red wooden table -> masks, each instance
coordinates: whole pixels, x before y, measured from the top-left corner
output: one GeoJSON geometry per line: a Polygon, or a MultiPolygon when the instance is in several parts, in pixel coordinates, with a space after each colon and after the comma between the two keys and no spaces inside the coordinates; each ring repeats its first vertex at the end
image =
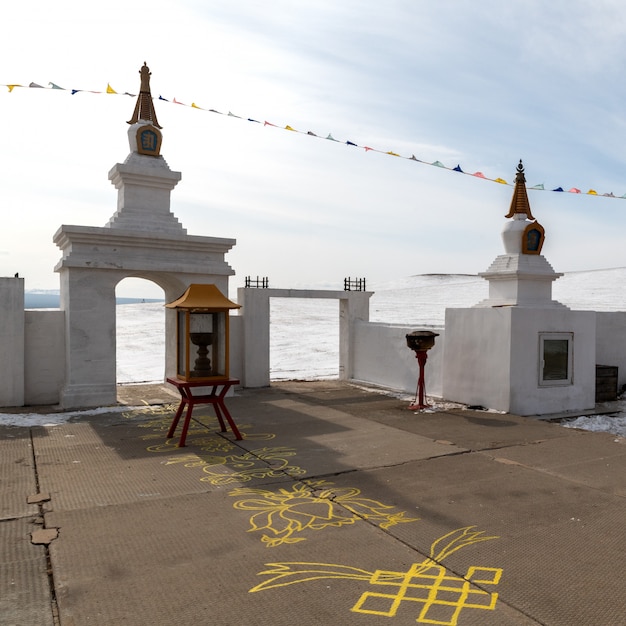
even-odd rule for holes
{"type": "Polygon", "coordinates": [[[212,382],[202,381],[186,381],[173,378],[166,378],[167,382],[176,387],[181,395],[181,401],[167,435],[168,439],[173,437],[185,406],[188,405],[178,446],[185,447],[185,443],[193,408],[196,404],[214,404],[216,414],[220,424],[222,432],[226,432],[225,417],[237,440],[241,441],[242,437],[224,402],[224,398],[231,387],[240,383],[238,379],[230,379],[212,382]],[[211,388],[210,394],[193,395],[192,389],[199,387],[204,389],[211,388]]]}

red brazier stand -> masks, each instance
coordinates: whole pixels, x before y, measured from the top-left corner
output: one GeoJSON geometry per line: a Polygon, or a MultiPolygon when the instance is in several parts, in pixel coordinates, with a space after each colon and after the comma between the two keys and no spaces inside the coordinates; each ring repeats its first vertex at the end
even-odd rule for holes
{"type": "Polygon", "coordinates": [[[415,401],[409,405],[408,409],[413,410],[420,410],[430,407],[425,401],[425,378],[424,371],[427,358],[427,351],[416,351],[415,353],[419,366],[418,386],[415,401]]]}
{"type": "Polygon", "coordinates": [[[177,447],[185,447],[185,443],[193,408],[196,404],[213,404],[222,432],[226,432],[225,417],[237,440],[241,441],[242,437],[224,402],[225,396],[231,387],[240,383],[238,379],[228,379],[220,381],[187,381],[174,378],[166,378],[167,382],[176,387],[181,395],[181,401],[167,435],[167,439],[173,437],[185,406],[188,405],[179,442],[177,447]],[[192,388],[211,388],[211,393],[193,396],[192,388]]]}
{"type": "Polygon", "coordinates": [[[427,359],[427,351],[433,347],[435,342],[435,337],[440,335],[432,331],[414,331],[406,335],[407,345],[410,349],[414,351],[419,365],[419,372],[418,383],[415,400],[409,405],[408,409],[413,410],[420,410],[430,407],[425,401],[425,379],[424,372],[427,359]]]}

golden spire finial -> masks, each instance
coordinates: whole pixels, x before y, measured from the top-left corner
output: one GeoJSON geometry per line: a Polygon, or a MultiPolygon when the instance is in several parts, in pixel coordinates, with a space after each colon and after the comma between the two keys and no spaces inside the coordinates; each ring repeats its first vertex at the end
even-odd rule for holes
{"type": "Polygon", "coordinates": [[[510,218],[517,214],[523,214],[531,221],[535,219],[532,215],[528,198],[525,185],[526,180],[524,173],[524,169],[521,158],[517,168],[514,190],[510,208],[508,214],[504,217],[510,218]]]}
{"type": "Polygon", "coordinates": [[[143,66],[139,71],[141,78],[140,91],[132,117],[128,124],[132,124],[136,123],[140,120],[146,121],[158,128],[162,128],[158,123],[154,107],[150,90],[150,79],[151,73],[145,61],[143,66]]]}

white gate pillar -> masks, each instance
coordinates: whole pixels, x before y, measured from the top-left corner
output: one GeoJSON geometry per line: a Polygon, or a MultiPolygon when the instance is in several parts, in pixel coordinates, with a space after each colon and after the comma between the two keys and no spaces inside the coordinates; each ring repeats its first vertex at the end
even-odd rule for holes
{"type": "Polygon", "coordinates": [[[343,292],[344,296],[340,298],[339,353],[339,378],[342,380],[351,380],[354,376],[354,344],[355,340],[354,323],[357,320],[369,322],[369,302],[372,292],[347,291],[343,292]]]}
{"type": "Polygon", "coordinates": [[[116,404],[116,333],[115,286],[119,279],[118,275],[112,275],[102,270],[75,268],[60,268],[61,292],[61,307],[65,312],[66,334],[66,373],[65,384],[61,391],[60,404],[65,408],[74,408],[116,404]]]}
{"type": "Polygon", "coordinates": [[[0,278],[0,344],[4,358],[0,359],[0,406],[24,406],[24,358],[25,336],[24,289],[24,278],[0,278]]]}
{"type": "Polygon", "coordinates": [[[274,292],[276,290],[243,288],[237,288],[237,302],[243,306],[239,315],[243,314],[243,336],[242,345],[243,349],[241,382],[244,387],[265,387],[270,385],[270,291],[274,292]]]}

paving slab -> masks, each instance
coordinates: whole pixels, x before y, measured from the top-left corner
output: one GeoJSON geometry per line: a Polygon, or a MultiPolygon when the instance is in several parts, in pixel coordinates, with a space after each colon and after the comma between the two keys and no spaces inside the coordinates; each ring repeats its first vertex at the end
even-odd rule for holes
{"type": "Polygon", "coordinates": [[[315,405],[289,398],[280,398],[269,403],[276,410],[290,412],[283,421],[276,424],[276,441],[297,448],[299,463],[312,474],[331,473],[402,463],[421,458],[429,458],[462,452],[462,448],[448,444],[440,443],[419,435],[404,432],[386,425],[352,416],[339,409],[315,405]]]}
{"type": "Polygon", "coordinates": [[[0,571],[0,612],[2,626],[53,626],[54,622],[46,552],[46,547],[39,545],[33,545],[30,540],[31,533],[38,528],[30,518],[0,521],[0,544],[1,548],[0,571]]]}
{"type": "Polygon", "coordinates": [[[621,528],[626,517],[626,501],[519,465],[502,464],[483,455],[472,454],[414,462],[403,466],[335,477],[333,489],[357,488],[377,501],[390,503],[418,518],[418,522],[394,524],[386,529],[389,533],[421,552],[439,551],[454,539],[465,546],[443,559],[445,565],[461,576],[475,566],[501,568],[502,577],[498,585],[501,599],[543,624],[619,624],[623,618],[625,606],[626,549],[621,528]]]}
{"type": "Polygon", "coordinates": [[[567,429],[560,426],[569,436],[549,439],[530,445],[511,447],[497,451],[494,456],[534,468],[538,470],[611,493],[626,497],[626,439],[609,434],[567,429]]]}
{"type": "Polygon", "coordinates": [[[507,414],[483,411],[473,411],[465,409],[429,411],[420,412],[393,410],[366,418],[376,420],[402,430],[439,440],[448,440],[461,447],[472,450],[494,449],[567,436],[558,424],[507,414]]]}
{"type": "Polygon", "coordinates": [[[36,505],[32,505],[27,502],[28,497],[36,493],[37,487],[34,470],[33,453],[29,429],[2,426],[0,433],[0,520],[20,518],[25,516],[38,514],[38,509],[36,505]]]}
{"type": "MultiPolygon", "coordinates": [[[[174,497],[160,502],[155,501],[49,514],[50,520],[61,528],[61,535],[50,548],[56,571],[57,597],[64,624],[128,624],[139,625],[191,623],[227,626],[272,624],[278,626],[331,624],[336,623],[386,625],[390,623],[415,623],[419,616],[434,623],[453,623],[454,614],[464,619],[459,623],[479,625],[533,624],[532,620],[496,600],[488,582],[471,583],[440,566],[361,519],[345,524],[326,518],[327,524],[318,523],[301,541],[268,547],[257,534],[248,532],[249,514],[232,506],[233,498],[224,492],[174,497]]],[[[476,576],[483,582],[494,573],[485,571],[476,576]]],[[[311,519],[319,517],[309,510],[311,519]]]]}
{"type": "Polygon", "coordinates": [[[60,611],[54,626],[94,624],[168,625],[182,623],[248,626],[423,624],[494,626],[620,625],[626,612],[626,556],[622,540],[625,515],[623,445],[597,433],[583,433],[533,419],[457,409],[415,414],[401,400],[335,381],[293,382],[259,390],[240,390],[226,402],[245,438],[236,442],[231,432],[221,433],[211,407],[196,410],[185,449],[165,437],[178,402],[157,388],[125,388],[125,410],[76,419],[62,425],[25,429],[8,444],[0,431],[0,448],[10,480],[0,484],[3,490],[14,490],[7,521],[0,521],[0,531],[22,539],[23,556],[15,560],[2,541],[0,557],[8,563],[30,559],[21,576],[33,576],[26,595],[4,595],[4,608],[16,616],[15,624],[49,624],[26,613],[35,607],[53,618],[56,601],[60,611]],[[51,543],[34,547],[30,541],[35,511],[40,512],[51,543]],[[50,499],[28,505],[25,499],[35,491],[49,493],[50,499]],[[14,461],[30,450],[31,465],[14,461]],[[49,553],[52,577],[41,567],[49,553]],[[159,404],[147,405],[146,394],[159,404]]]}
{"type": "Polygon", "coordinates": [[[290,479],[281,466],[274,471],[268,468],[266,460],[282,461],[281,450],[271,454],[275,446],[264,446],[253,440],[248,443],[248,450],[235,441],[232,433],[221,435],[215,416],[199,416],[205,423],[193,422],[188,435],[188,447],[177,448],[177,439],[166,439],[166,433],[173,415],[146,416],[139,411],[131,411],[122,418],[111,416],[107,425],[96,421],[66,424],[45,428],[46,436],[37,440],[38,471],[41,488],[51,494],[51,502],[46,506],[55,510],[65,510],[165,498],[183,493],[199,493],[254,481],[282,481],[290,479]]]}
{"type": "MultiPolygon", "coordinates": [[[[123,413],[100,415],[95,419],[36,429],[38,469],[41,488],[52,495],[51,507],[57,510],[131,502],[141,499],[158,499],[174,494],[200,492],[243,484],[279,482],[306,475],[333,474],[362,468],[397,464],[416,459],[458,453],[461,449],[370,421],[364,421],[337,410],[313,405],[273,394],[271,398],[255,405],[251,420],[240,420],[244,441],[235,441],[231,432],[221,433],[211,408],[195,411],[185,448],[177,447],[178,439],[165,437],[173,416],[174,406],[155,409],[131,409],[123,413]],[[263,413],[256,412],[259,404],[263,406],[263,413]]],[[[235,414],[240,408],[233,402],[235,414]]]]}

